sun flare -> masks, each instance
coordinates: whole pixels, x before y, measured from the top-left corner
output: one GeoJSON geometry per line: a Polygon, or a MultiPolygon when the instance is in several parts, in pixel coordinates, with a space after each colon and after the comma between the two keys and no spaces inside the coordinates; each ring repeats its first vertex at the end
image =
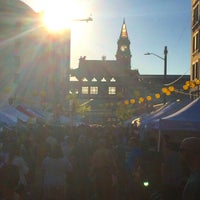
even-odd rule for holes
{"type": "Polygon", "coordinates": [[[46,27],[50,30],[53,31],[60,31],[67,28],[71,28],[73,25],[73,21],[77,19],[87,18],[88,16],[88,10],[87,5],[79,1],[74,1],[58,0],[55,2],[56,1],[52,1],[43,7],[43,14],[42,19],[45,26],[46,27]]]}

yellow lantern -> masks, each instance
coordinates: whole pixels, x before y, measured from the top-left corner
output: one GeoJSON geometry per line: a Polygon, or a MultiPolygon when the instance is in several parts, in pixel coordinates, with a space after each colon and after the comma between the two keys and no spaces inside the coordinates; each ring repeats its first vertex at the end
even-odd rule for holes
{"type": "Polygon", "coordinates": [[[200,80],[198,78],[195,82],[196,85],[200,85],[200,80]]]}
{"type": "Polygon", "coordinates": [[[125,105],[129,105],[129,100],[125,100],[124,103],[125,105]]]}
{"type": "Polygon", "coordinates": [[[174,86],[170,86],[169,88],[168,86],[168,90],[171,92],[173,92],[175,90],[174,86]]]}
{"type": "Polygon", "coordinates": [[[35,96],[33,97],[37,96],[37,91],[34,90],[32,93],[32,96],[35,96]]]}
{"type": "Polygon", "coordinates": [[[43,98],[47,97],[46,96],[46,92],[45,91],[41,91],[40,96],[43,98]]]}
{"type": "Polygon", "coordinates": [[[139,103],[143,103],[144,102],[144,98],[142,97],[139,98],[139,103]]]}
{"type": "Polygon", "coordinates": [[[135,99],[130,99],[130,103],[133,104],[135,103],[135,99]]]}
{"type": "Polygon", "coordinates": [[[183,89],[186,90],[188,90],[189,86],[187,85],[183,85],[183,89]]]}
{"type": "Polygon", "coordinates": [[[190,81],[186,81],[185,84],[185,85],[189,86],[190,85],[190,81]]]}
{"type": "Polygon", "coordinates": [[[11,92],[11,87],[8,86],[4,88],[4,92],[7,94],[11,92]]]}
{"type": "Polygon", "coordinates": [[[171,92],[169,90],[165,93],[167,96],[171,95],[171,92]]]}
{"type": "Polygon", "coordinates": [[[165,93],[169,90],[165,87],[163,89],[162,87],[162,92],[165,93]]]}
{"type": "Polygon", "coordinates": [[[148,96],[146,97],[147,101],[151,101],[152,99],[152,97],[150,96],[148,96]]]}
{"type": "Polygon", "coordinates": [[[195,86],[195,85],[192,81],[190,84],[190,88],[194,88],[195,86]]]}
{"type": "Polygon", "coordinates": [[[158,93],[156,93],[155,96],[156,99],[158,99],[162,96],[158,93]]]}

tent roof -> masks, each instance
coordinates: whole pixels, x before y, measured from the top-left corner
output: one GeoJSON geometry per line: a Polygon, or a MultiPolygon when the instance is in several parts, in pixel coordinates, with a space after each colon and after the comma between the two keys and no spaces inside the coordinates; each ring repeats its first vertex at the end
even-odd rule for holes
{"type": "Polygon", "coordinates": [[[166,117],[160,119],[158,127],[158,129],[162,130],[171,131],[169,130],[180,131],[195,131],[200,132],[200,98],[197,98],[197,99],[193,101],[178,111],[166,117]]]}
{"type": "Polygon", "coordinates": [[[188,99],[181,101],[177,101],[169,103],[170,104],[165,105],[162,107],[157,111],[153,113],[149,116],[145,117],[142,122],[144,124],[153,124],[155,120],[157,120],[170,115],[176,112],[182,108],[190,103],[192,101],[189,99],[188,99]]]}
{"type": "Polygon", "coordinates": [[[15,108],[11,106],[6,106],[2,108],[1,107],[1,111],[7,114],[11,115],[24,122],[27,122],[29,120],[29,116],[26,115],[15,108]]]}
{"type": "Polygon", "coordinates": [[[15,108],[18,110],[31,118],[35,118],[36,117],[33,113],[29,111],[22,105],[19,105],[15,108]]]}
{"type": "Polygon", "coordinates": [[[16,125],[18,121],[16,117],[14,117],[1,111],[0,112],[0,122],[5,125],[9,127],[12,127],[16,125]]]}

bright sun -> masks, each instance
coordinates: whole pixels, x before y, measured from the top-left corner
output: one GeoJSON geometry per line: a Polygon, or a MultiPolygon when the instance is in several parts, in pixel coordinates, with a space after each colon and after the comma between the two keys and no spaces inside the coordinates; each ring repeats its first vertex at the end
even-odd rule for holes
{"type": "Polygon", "coordinates": [[[58,0],[56,1],[52,1],[47,3],[49,4],[44,5],[43,12],[43,20],[44,24],[49,30],[54,31],[60,31],[62,30],[74,26],[72,25],[73,20],[85,18],[89,17],[88,16],[88,12],[86,4],[80,2],[80,0],[78,1],[58,0]]]}

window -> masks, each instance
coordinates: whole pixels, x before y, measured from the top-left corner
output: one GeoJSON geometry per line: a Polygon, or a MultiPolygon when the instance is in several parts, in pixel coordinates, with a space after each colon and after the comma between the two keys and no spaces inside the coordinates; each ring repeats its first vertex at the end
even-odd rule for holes
{"type": "Polygon", "coordinates": [[[101,82],[106,82],[106,79],[103,77],[101,80],[101,82]]]}
{"type": "Polygon", "coordinates": [[[198,12],[199,6],[198,5],[194,8],[193,17],[193,25],[197,23],[198,21],[199,15],[198,17],[198,12]]]}
{"type": "Polygon", "coordinates": [[[98,94],[98,87],[93,87],[95,86],[91,87],[90,88],[90,94],[98,94]]]}
{"type": "Polygon", "coordinates": [[[92,82],[97,82],[97,80],[98,79],[94,78],[93,77],[92,82]]]}
{"type": "Polygon", "coordinates": [[[75,82],[79,81],[77,80],[79,79],[75,76],[71,76],[69,77],[70,81],[75,82]]]}
{"type": "Polygon", "coordinates": [[[115,82],[117,81],[113,78],[109,81],[111,82],[115,82]]]}
{"type": "Polygon", "coordinates": [[[88,94],[88,87],[82,87],[82,94],[88,94]]]}
{"type": "Polygon", "coordinates": [[[116,93],[116,87],[108,87],[108,94],[111,95],[115,95],[116,93]]]}
{"type": "Polygon", "coordinates": [[[199,38],[199,32],[193,36],[193,53],[194,53],[199,50],[199,40],[200,36],[199,38]]]}
{"type": "Polygon", "coordinates": [[[198,79],[200,78],[199,75],[200,75],[199,72],[200,74],[199,70],[199,66],[197,61],[196,63],[192,65],[192,78],[193,80],[198,79]]]}
{"type": "Polygon", "coordinates": [[[83,82],[87,82],[88,80],[85,78],[82,79],[83,82]]]}

